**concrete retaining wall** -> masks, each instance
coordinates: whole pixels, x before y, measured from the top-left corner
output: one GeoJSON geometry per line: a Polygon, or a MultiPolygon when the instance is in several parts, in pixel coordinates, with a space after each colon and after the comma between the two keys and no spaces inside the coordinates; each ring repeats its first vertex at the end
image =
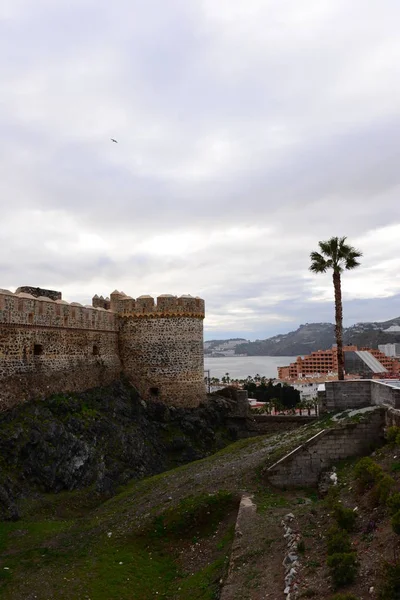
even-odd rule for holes
{"type": "Polygon", "coordinates": [[[340,410],[351,408],[356,408],[373,405],[389,405],[400,409],[400,389],[387,383],[383,383],[375,380],[347,380],[345,381],[339,381],[327,382],[325,385],[325,397],[321,403],[322,408],[321,412],[327,411],[340,410]]]}
{"type": "Polygon", "coordinates": [[[386,427],[390,427],[395,426],[400,427],[400,409],[388,408],[385,412],[385,423],[386,427]]]}
{"type": "Polygon", "coordinates": [[[371,404],[376,405],[387,405],[391,406],[395,408],[400,408],[400,388],[393,387],[389,384],[381,383],[375,381],[371,381],[371,404]]]}
{"type": "Polygon", "coordinates": [[[371,412],[359,422],[345,424],[336,428],[323,430],[270,467],[265,472],[268,481],[274,486],[281,487],[313,486],[317,484],[321,472],[329,468],[338,460],[353,456],[363,455],[375,445],[381,442],[383,438],[383,428],[385,417],[385,410],[377,408],[376,411],[371,412]]]}
{"type": "Polygon", "coordinates": [[[328,412],[333,410],[364,407],[371,405],[371,380],[349,380],[345,381],[325,382],[326,396],[325,407],[328,412]]]}

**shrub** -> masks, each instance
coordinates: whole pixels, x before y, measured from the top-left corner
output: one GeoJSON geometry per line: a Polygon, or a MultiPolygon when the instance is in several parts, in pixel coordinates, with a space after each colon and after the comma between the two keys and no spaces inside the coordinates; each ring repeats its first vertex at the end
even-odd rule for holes
{"type": "Polygon", "coordinates": [[[384,563],[383,569],[382,580],[381,585],[378,591],[378,596],[379,600],[397,600],[400,596],[400,563],[384,563]]]}
{"type": "Polygon", "coordinates": [[[350,538],[347,532],[342,529],[338,527],[333,527],[328,531],[327,538],[327,551],[328,555],[331,555],[341,553],[347,553],[351,552],[351,543],[350,538]]]}
{"type": "Polygon", "coordinates": [[[356,576],[358,568],[358,564],[355,552],[351,552],[349,553],[338,553],[328,556],[327,563],[328,567],[330,568],[332,580],[335,587],[338,588],[353,582],[356,576]]]}
{"type": "Polygon", "coordinates": [[[353,531],[355,523],[357,517],[356,513],[352,509],[346,508],[338,503],[334,507],[333,512],[337,523],[339,527],[347,531],[353,531]]]}
{"type": "Polygon", "coordinates": [[[388,428],[386,434],[386,438],[388,443],[397,443],[396,437],[400,434],[400,428],[396,426],[393,426],[388,428]]]}
{"type": "Polygon", "coordinates": [[[297,544],[297,552],[303,554],[304,554],[305,550],[305,544],[304,540],[300,540],[297,544]]]}
{"type": "Polygon", "coordinates": [[[371,499],[374,506],[381,504],[386,504],[390,494],[392,488],[395,484],[395,481],[391,476],[384,474],[378,481],[373,488],[371,492],[371,499]]]}
{"type": "Polygon", "coordinates": [[[354,470],[355,476],[359,483],[360,491],[362,491],[371,486],[375,484],[383,475],[383,471],[381,467],[374,461],[369,457],[364,457],[356,463],[354,470]]]}
{"type": "Polygon", "coordinates": [[[400,535],[400,511],[397,511],[392,518],[391,521],[392,528],[394,532],[398,535],[400,535]]]}
{"type": "Polygon", "coordinates": [[[338,485],[335,486],[331,484],[326,495],[324,499],[324,503],[328,511],[332,511],[337,504],[340,497],[340,490],[338,485]]]}
{"type": "Polygon", "coordinates": [[[333,596],[332,596],[330,600],[359,600],[357,597],[352,594],[348,593],[340,593],[333,596]]]}
{"type": "Polygon", "coordinates": [[[396,492],[389,496],[387,500],[387,506],[389,507],[391,514],[395,514],[396,512],[400,511],[400,492],[396,492]]]}

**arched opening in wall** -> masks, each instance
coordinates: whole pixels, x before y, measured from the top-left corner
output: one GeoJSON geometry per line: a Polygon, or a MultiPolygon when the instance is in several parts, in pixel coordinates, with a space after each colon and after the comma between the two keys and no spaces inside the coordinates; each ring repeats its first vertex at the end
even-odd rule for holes
{"type": "Polygon", "coordinates": [[[97,345],[93,345],[92,352],[92,353],[94,356],[98,356],[100,354],[99,347],[97,345]]]}
{"type": "Polygon", "coordinates": [[[160,393],[160,389],[157,387],[152,387],[148,389],[151,396],[158,397],[160,393]]]}
{"type": "Polygon", "coordinates": [[[33,313],[29,313],[28,316],[28,322],[29,324],[33,324],[33,321],[34,317],[33,313]]]}
{"type": "Polygon", "coordinates": [[[34,353],[33,351],[34,356],[39,356],[43,354],[43,346],[40,344],[34,344],[34,353]]]}

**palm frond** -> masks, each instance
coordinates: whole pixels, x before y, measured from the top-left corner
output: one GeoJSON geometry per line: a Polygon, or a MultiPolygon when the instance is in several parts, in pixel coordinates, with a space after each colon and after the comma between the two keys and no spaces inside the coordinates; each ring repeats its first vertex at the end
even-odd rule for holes
{"type": "Polygon", "coordinates": [[[346,258],[345,263],[345,268],[346,270],[350,270],[360,266],[361,263],[357,260],[355,259],[359,257],[351,256],[350,256],[346,258]]]}
{"type": "Polygon", "coordinates": [[[319,242],[319,246],[323,255],[331,257],[335,254],[337,248],[338,238],[334,237],[330,239],[325,241],[321,241],[319,242]]]}
{"type": "Polygon", "coordinates": [[[309,268],[312,272],[318,273],[322,273],[326,272],[329,267],[328,262],[321,254],[315,251],[310,253],[311,264],[309,268]]]}

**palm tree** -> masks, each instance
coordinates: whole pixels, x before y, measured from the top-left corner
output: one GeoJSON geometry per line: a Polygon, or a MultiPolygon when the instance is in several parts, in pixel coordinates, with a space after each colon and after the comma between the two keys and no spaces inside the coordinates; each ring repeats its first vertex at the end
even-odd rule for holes
{"type": "Polygon", "coordinates": [[[343,327],[342,322],[343,318],[341,284],[341,273],[345,270],[351,270],[361,265],[357,259],[363,256],[361,252],[346,243],[346,237],[332,237],[331,239],[319,242],[320,253],[315,251],[310,254],[311,261],[310,270],[315,273],[325,273],[328,269],[333,269],[333,279],[335,303],[335,332],[337,347],[338,371],[338,380],[344,380],[344,361],[342,331],[343,327]]]}

